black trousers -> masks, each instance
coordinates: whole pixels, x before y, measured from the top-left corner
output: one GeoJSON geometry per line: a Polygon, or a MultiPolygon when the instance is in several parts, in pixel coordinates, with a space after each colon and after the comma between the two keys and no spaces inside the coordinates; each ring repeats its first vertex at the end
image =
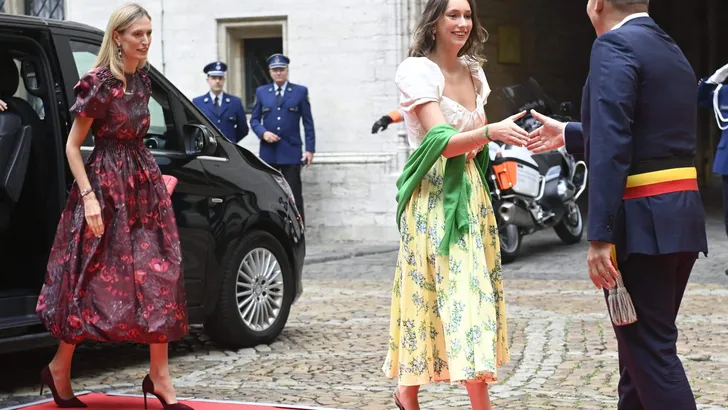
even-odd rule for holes
{"type": "Polygon", "coordinates": [[[289,185],[293,193],[295,202],[302,219],[305,225],[304,206],[302,191],[301,172],[302,164],[277,164],[272,166],[278,170],[279,170],[289,185]]]}
{"type": "Polygon", "coordinates": [[[723,175],[723,187],[722,185],[723,198],[724,222],[725,226],[727,236],[728,234],[728,175],[723,175]]]}
{"type": "Polygon", "coordinates": [[[619,397],[618,410],[646,410],[696,410],[696,403],[683,366],[677,354],[676,345],[678,332],[675,321],[692,268],[699,255],[695,252],[662,255],[645,255],[633,254],[619,264],[625,286],[631,296],[638,318],[637,322],[626,326],[613,326],[618,342],[620,377],[618,388],[619,397]]]}

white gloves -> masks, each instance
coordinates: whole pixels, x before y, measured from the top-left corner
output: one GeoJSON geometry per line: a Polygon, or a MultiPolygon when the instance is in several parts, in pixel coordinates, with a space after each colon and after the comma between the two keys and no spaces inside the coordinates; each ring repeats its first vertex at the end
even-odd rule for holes
{"type": "Polygon", "coordinates": [[[726,64],[715,72],[706,82],[714,84],[722,84],[728,77],[728,64],[726,64]]]}

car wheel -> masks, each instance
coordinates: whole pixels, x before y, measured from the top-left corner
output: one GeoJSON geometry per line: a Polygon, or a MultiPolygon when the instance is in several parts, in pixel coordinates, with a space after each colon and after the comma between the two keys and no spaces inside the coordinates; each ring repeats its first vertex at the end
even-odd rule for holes
{"type": "Polygon", "coordinates": [[[262,231],[252,231],[228,250],[225,259],[221,290],[216,310],[206,321],[205,328],[215,342],[236,347],[249,347],[273,342],[281,333],[286,323],[295,294],[293,272],[286,253],[280,243],[271,235],[262,231]]]}

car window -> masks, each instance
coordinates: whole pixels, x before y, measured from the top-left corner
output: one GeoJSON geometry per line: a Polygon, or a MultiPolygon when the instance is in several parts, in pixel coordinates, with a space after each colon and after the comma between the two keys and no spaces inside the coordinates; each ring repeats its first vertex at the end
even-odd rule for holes
{"type": "MultiPolygon", "coordinates": [[[[41,120],[44,120],[45,118],[44,104],[41,98],[32,94],[26,90],[25,85],[25,81],[30,81],[34,78],[34,74],[30,76],[30,78],[23,79],[21,78],[16,92],[13,96],[24,100],[28,102],[38,115],[41,120]]],[[[13,59],[13,60],[18,68],[18,73],[20,73],[21,61],[17,59],[13,59]]]]}
{"type": "MultiPolygon", "coordinates": [[[[150,149],[165,150],[176,150],[178,135],[175,128],[172,111],[170,106],[168,93],[153,82],[152,87],[152,94],[148,106],[150,113],[150,127],[148,132],[144,139],[146,144],[150,149]]],[[[70,44],[79,77],[89,71],[95,62],[101,46],[81,41],[71,40],[70,44]]],[[[83,145],[93,145],[93,141],[90,137],[83,145]]]]}
{"type": "Polygon", "coordinates": [[[71,41],[71,46],[74,59],[78,72],[79,78],[84,74],[90,70],[96,59],[100,48],[99,46],[87,43],[75,41],[71,41]]]}

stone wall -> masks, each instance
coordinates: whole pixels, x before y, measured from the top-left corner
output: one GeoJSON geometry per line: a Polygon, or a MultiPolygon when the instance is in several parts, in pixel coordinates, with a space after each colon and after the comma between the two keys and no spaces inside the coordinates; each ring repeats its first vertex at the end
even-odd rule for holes
{"type": "MultiPolygon", "coordinates": [[[[394,0],[266,0],[246,1],[212,0],[139,0],[152,14],[154,29],[154,43],[150,52],[150,61],[190,98],[205,93],[208,87],[201,69],[210,62],[224,57],[218,47],[221,40],[220,26],[228,21],[263,21],[271,19],[284,21],[284,52],[291,58],[290,81],[309,87],[317,137],[317,150],[321,152],[393,152],[396,145],[396,133],[370,134],[371,123],[396,104],[396,91],[392,82],[393,73],[398,62],[399,34],[396,29],[394,0]]],[[[67,0],[68,18],[104,29],[111,11],[126,0],[67,0]]],[[[257,137],[251,132],[245,146],[257,153],[257,137]]]]}
{"type": "MultiPolygon", "coordinates": [[[[344,240],[390,241],[397,239],[395,212],[395,183],[403,161],[397,159],[398,125],[376,135],[371,134],[371,123],[398,105],[398,98],[393,79],[396,68],[404,57],[409,41],[409,32],[425,1],[419,0],[276,0],[233,2],[226,0],[140,0],[152,15],[155,32],[150,61],[190,98],[205,92],[207,87],[202,68],[208,62],[234,54],[223,27],[231,22],[284,21],[284,51],[291,59],[291,81],[309,87],[317,137],[316,163],[303,171],[304,190],[309,238],[312,242],[344,240]]],[[[529,0],[479,0],[479,12],[491,36],[487,44],[488,61],[484,68],[494,94],[499,88],[534,76],[555,100],[571,100],[578,104],[588,64],[589,47],[594,36],[581,3],[529,0]],[[499,24],[515,24],[521,28],[521,64],[498,64],[498,28],[499,24]]],[[[67,0],[67,19],[80,21],[104,29],[112,9],[124,1],[67,0]]],[[[491,97],[487,110],[492,122],[503,118],[498,101],[491,97]]],[[[251,132],[241,145],[255,153],[259,151],[257,137],[251,132]]]]}
{"type": "MultiPolygon", "coordinates": [[[[397,93],[393,83],[394,72],[401,59],[404,30],[399,25],[408,26],[407,9],[414,7],[414,1],[386,0],[272,0],[235,2],[227,0],[139,0],[153,16],[154,41],[149,60],[190,98],[206,93],[207,86],[202,69],[207,63],[237,53],[232,43],[221,51],[221,44],[227,40],[222,27],[231,22],[283,21],[284,52],[291,58],[290,81],[308,86],[317,136],[315,164],[303,171],[304,189],[310,241],[324,241],[360,239],[377,240],[397,239],[394,222],[394,192],[397,173],[395,155],[397,147],[397,126],[372,136],[370,127],[374,121],[397,106],[397,93]]],[[[110,14],[124,0],[67,0],[68,19],[83,22],[104,30],[110,14]]],[[[240,145],[257,154],[259,142],[252,130],[240,145]]]]}
{"type": "Polygon", "coordinates": [[[314,164],[303,170],[304,196],[307,231],[307,240],[315,243],[331,241],[348,241],[389,242],[398,240],[395,213],[396,180],[399,176],[399,169],[395,157],[379,155],[358,155],[347,158],[337,155],[324,156],[318,164],[314,164]]]}

